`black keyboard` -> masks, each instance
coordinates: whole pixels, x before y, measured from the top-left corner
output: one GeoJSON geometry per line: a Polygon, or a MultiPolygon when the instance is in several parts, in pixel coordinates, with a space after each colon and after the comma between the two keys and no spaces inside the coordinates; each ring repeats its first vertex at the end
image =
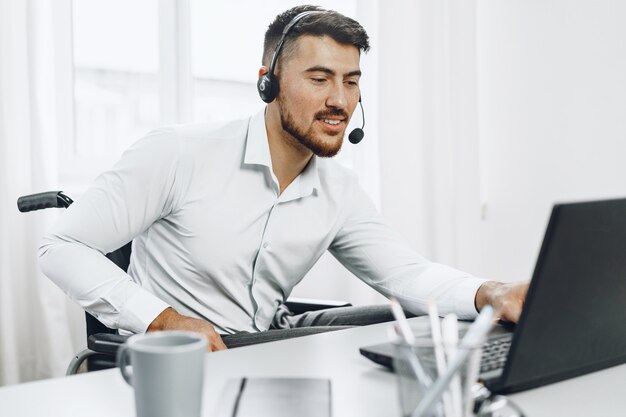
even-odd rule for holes
{"type": "Polygon", "coordinates": [[[512,339],[510,338],[497,338],[489,341],[483,345],[480,373],[503,368],[510,348],[512,339]]]}

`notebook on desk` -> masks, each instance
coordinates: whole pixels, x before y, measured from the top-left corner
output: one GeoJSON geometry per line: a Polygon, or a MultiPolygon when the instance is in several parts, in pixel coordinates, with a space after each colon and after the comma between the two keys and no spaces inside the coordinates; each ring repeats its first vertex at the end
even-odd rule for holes
{"type": "MultiPolygon", "coordinates": [[[[494,392],[516,392],[552,383],[626,362],[626,229],[626,199],[554,205],[519,323],[510,335],[495,334],[488,341],[498,358],[483,363],[480,378],[494,392]]],[[[360,348],[363,355],[385,366],[391,366],[394,352],[391,343],[360,348]]]]}
{"type": "Polygon", "coordinates": [[[221,394],[220,401],[216,410],[210,415],[217,417],[331,417],[331,385],[330,380],[322,378],[288,378],[254,377],[252,378],[235,378],[228,381],[221,394]]]}

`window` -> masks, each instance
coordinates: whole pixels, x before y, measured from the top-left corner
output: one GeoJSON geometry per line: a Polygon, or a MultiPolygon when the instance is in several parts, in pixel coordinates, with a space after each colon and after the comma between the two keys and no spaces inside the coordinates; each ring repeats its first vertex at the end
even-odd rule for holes
{"type": "Polygon", "coordinates": [[[61,179],[79,182],[90,181],[98,172],[108,168],[133,141],[158,124],[159,114],[158,74],[159,70],[158,3],[151,0],[136,0],[132,2],[121,0],[81,0],[72,2],[73,120],[74,133],[63,137],[60,144],[62,169],[61,179]]]}

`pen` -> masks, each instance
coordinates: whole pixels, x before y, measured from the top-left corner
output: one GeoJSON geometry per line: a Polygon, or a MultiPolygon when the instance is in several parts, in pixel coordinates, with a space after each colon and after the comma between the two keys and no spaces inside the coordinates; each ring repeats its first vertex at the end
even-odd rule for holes
{"type": "MultiPolygon", "coordinates": [[[[446,370],[446,363],[444,351],[443,352],[442,334],[438,310],[435,302],[431,299],[428,303],[428,313],[430,322],[432,341],[434,351],[437,370],[437,375],[440,376],[444,374],[446,370]]],[[[445,417],[459,417],[454,415],[451,402],[450,393],[446,391],[443,395],[443,405],[445,417]]]]}
{"type": "MultiPolygon", "coordinates": [[[[442,329],[442,337],[444,349],[448,361],[450,361],[457,351],[458,338],[458,321],[455,314],[450,314],[443,318],[441,325],[442,329]]],[[[450,385],[450,395],[452,412],[454,417],[463,417],[463,399],[470,402],[470,397],[462,397],[461,377],[457,374],[453,378],[450,385]]]]}
{"type": "Polygon", "coordinates": [[[464,395],[467,400],[465,403],[463,417],[471,417],[473,414],[474,393],[473,388],[477,383],[480,371],[480,364],[483,350],[476,348],[469,357],[467,367],[464,395]]]}
{"type": "Polygon", "coordinates": [[[412,345],[415,343],[415,337],[409,325],[403,310],[399,302],[394,298],[390,298],[392,313],[396,320],[400,333],[404,340],[407,344],[412,345]]]}
{"type": "Polygon", "coordinates": [[[391,298],[391,309],[397,323],[397,328],[404,342],[404,346],[400,346],[413,371],[418,381],[424,388],[428,388],[432,384],[432,380],[428,374],[424,370],[420,362],[411,347],[415,344],[415,337],[409,325],[403,310],[400,304],[395,298],[391,298]]]}

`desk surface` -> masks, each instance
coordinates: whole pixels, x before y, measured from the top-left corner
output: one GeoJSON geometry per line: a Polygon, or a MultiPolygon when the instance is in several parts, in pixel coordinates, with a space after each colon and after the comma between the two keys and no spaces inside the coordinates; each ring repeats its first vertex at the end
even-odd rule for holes
{"type": "MultiPolygon", "coordinates": [[[[207,354],[205,364],[205,381],[203,405],[203,417],[213,414],[227,380],[232,377],[272,376],[295,377],[305,376],[330,378],[332,382],[332,409],[334,417],[357,416],[399,416],[394,375],[364,358],[358,352],[359,347],[386,341],[385,324],[351,329],[207,354]]],[[[134,417],[134,402],[132,389],[125,383],[117,369],[103,371],[0,388],[0,416],[51,416],[134,417]]],[[[626,390],[623,383],[626,378],[626,364],[602,371],[521,393],[512,396],[529,417],[580,416],[622,416],[626,407],[626,390]]]]}

